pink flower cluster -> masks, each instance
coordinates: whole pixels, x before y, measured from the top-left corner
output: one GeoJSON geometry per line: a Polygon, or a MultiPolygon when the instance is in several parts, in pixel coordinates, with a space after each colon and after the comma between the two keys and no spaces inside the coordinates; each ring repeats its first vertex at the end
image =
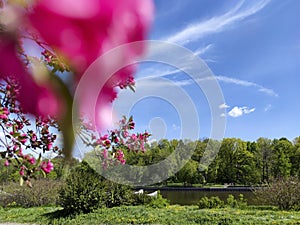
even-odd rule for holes
{"type": "Polygon", "coordinates": [[[150,133],[146,132],[139,134],[130,134],[130,131],[134,129],[135,124],[131,116],[127,121],[127,117],[123,117],[123,119],[119,121],[119,126],[117,129],[111,130],[107,134],[97,137],[97,133],[93,132],[89,127],[83,125],[82,128],[86,133],[80,133],[79,135],[86,145],[91,145],[95,149],[101,149],[97,155],[102,163],[103,168],[107,170],[107,167],[115,162],[121,164],[125,164],[126,162],[124,151],[135,151],[133,152],[145,151],[145,143],[147,143],[150,133]],[[92,138],[88,142],[88,137],[92,138]]]}
{"type": "Polygon", "coordinates": [[[34,124],[28,119],[27,114],[23,112],[16,98],[20,90],[19,84],[18,86],[15,80],[8,79],[0,83],[0,109],[0,132],[4,134],[0,141],[5,150],[6,151],[1,151],[0,157],[5,159],[4,166],[13,166],[19,168],[19,173],[25,181],[30,181],[30,178],[37,172],[41,170],[45,172],[50,172],[53,168],[50,163],[42,162],[41,155],[38,160],[31,153],[27,153],[28,151],[39,152],[43,151],[43,152],[51,150],[58,153],[61,150],[54,144],[56,140],[56,135],[49,131],[52,130],[57,130],[57,125],[55,121],[51,119],[44,119],[37,117],[34,124]]]}
{"type": "MultiPolygon", "coordinates": [[[[41,170],[48,174],[53,168],[53,164],[49,161],[45,162],[22,153],[25,149],[44,153],[50,150],[56,152],[60,149],[54,145],[57,136],[50,132],[50,128],[58,128],[49,116],[54,117],[60,122],[68,116],[72,106],[70,98],[75,93],[70,93],[79,83],[85,71],[96,59],[117,46],[145,39],[153,16],[153,7],[152,0],[66,0],[7,1],[0,1],[0,16],[5,19],[0,21],[0,86],[1,90],[0,107],[0,128],[5,135],[5,154],[0,156],[5,159],[5,167],[14,163],[20,170],[20,175],[29,180],[33,173],[41,170]],[[74,80],[71,88],[52,77],[58,71],[63,72],[67,71],[73,73],[74,80]],[[39,47],[42,55],[30,57],[25,43],[29,40],[39,47]],[[25,113],[30,113],[38,117],[35,124],[36,130],[30,128],[32,123],[25,113]],[[42,62],[46,64],[41,66],[42,62]]],[[[97,116],[110,107],[112,102],[117,96],[116,87],[124,88],[128,87],[133,88],[134,82],[133,74],[136,70],[136,65],[131,65],[121,69],[111,76],[99,92],[88,88],[84,91],[88,96],[97,96],[96,112],[97,116]]],[[[142,135],[145,139],[134,145],[130,142],[134,141],[128,131],[134,128],[132,118],[121,130],[111,131],[108,135],[100,138],[95,138],[95,143],[103,148],[103,158],[110,158],[121,163],[125,163],[122,148],[142,148],[148,134],[142,135]]],[[[141,57],[145,47],[142,43],[134,47],[128,47],[117,57],[129,65],[131,59],[141,57]]],[[[89,102],[89,98],[81,98],[75,102],[80,112],[84,110],[89,102]]],[[[62,127],[63,131],[73,130],[71,123],[62,127]]],[[[102,116],[99,121],[100,127],[105,123],[106,118],[102,116]]],[[[108,61],[103,67],[103,72],[112,65],[108,61]]],[[[102,70],[95,75],[102,78],[103,74],[102,70]]],[[[139,141],[141,135],[137,135],[139,141]]]]}
{"type": "MultiPolygon", "coordinates": [[[[24,110],[31,113],[44,116],[49,114],[58,118],[63,114],[66,106],[61,94],[48,79],[41,79],[35,80],[29,71],[30,63],[25,51],[20,48],[22,41],[18,37],[25,37],[35,41],[42,49],[41,55],[43,55],[46,63],[55,70],[68,71],[70,67],[75,74],[78,82],[84,72],[99,56],[120,45],[145,39],[151,23],[153,14],[153,5],[151,0],[80,0],[38,0],[27,6],[26,11],[12,5],[4,6],[3,11],[12,14],[11,18],[16,18],[13,24],[0,24],[0,78],[14,77],[21,85],[20,93],[18,98],[24,110]],[[25,63],[20,59],[25,57],[25,63]]],[[[122,88],[134,85],[133,74],[136,69],[135,64],[124,68],[115,73],[105,85],[100,93],[97,105],[98,110],[110,104],[116,98],[117,94],[114,87],[118,86],[122,88]]],[[[138,47],[128,47],[121,57],[124,61],[129,62],[132,57],[142,56],[144,45],[138,47]]],[[[84,107],[87,102],[79,102],[79,109],[84,107]]],[[[99,94],[91,91],[90,95],[99,94]]],[[[102,76],[101,72],[98,76],[102,76]]]]}
{"type": "Polygon", "coordinates": [[[20,102],[24,111],[29,112],[36,115],[58,115],[59,105],[58,99],[54,93],[51,86],[44,84],[39,85],[34,81],[33,76],[29,73],[27,68],[20,59],[17,51],[19,47],[17,39],[13,38],[12,34],[5,33],[2,28],[0,31],[0,79],[14,78],[21,86],[18,95],[18,99],[20,102]],[[45,107],[48,105],[50,107],[45,107]]]}
{"type": "Polygon", "coordinates": [[[53,169],[54,168],[53,164],[49,159],[46,163],[45,160],[43,163],[42,161],[41,168],[46,174],[50,173],[53,169]]]}

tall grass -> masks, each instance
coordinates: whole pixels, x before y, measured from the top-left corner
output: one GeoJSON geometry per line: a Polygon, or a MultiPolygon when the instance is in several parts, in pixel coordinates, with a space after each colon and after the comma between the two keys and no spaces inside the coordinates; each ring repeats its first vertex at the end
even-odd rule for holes
{"type": "Polygon", "coordinates": [[[235,225],[242,224],[253,224],[257,225],[268,224],[300,224],[300,212],[291,211],[271,210],[271,208],[261,209],[263,208],[239,209],[228,208],[218,209],[200,209],[196,206],[182,206],[174,205],[163,208],[154,208],[142,206],[126,206],[111,208],[103,208],[88,214],[81,214],[71,217],[65,217],[59,213],[60,208],[54,207],[42,207],[25,209],[21,208],[12,208],[0,209],[0,222],[7,222],[31,223],[40,224],[175,224],[188,224],[192,225],[199,224],[231,224],[235,225]]]}

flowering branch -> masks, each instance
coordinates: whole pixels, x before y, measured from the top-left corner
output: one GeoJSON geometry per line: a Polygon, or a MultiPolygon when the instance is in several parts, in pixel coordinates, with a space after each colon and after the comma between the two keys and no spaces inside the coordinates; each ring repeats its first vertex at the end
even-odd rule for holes
{"type": "Polygon", "coordinates": [[[53,168],[53,165],[50,160],[46,161],[42,161],[40,153],[53,152],[60,154],[61,150],[56,144],[57,135],[53,132],[59,133],[59,129],[54,119],[50,118],[45,119],[38,117],[34,120],[29,118],[28,114],[24,113],[20,105],[16,99],[19,93],[19,85],[12,79],[1,80],[0,87],[0,129],[1,137],[0,152],[1,158],[5,159],[4,165],[7,166],[12,165],[18,168],[22,180],[28,181],[35,176],[37,172],[42,172],[44,175],[51,172],[53,168]]]}
{"type": "Polygon", "coordinates": [[[81,132],[78,134],[84,144],[91,147],[95,150],[96,154],[95,156],[100,160],[104,169],[107,169],[108,166],[115,163],[125,164],[126,162],[123,151],[126,150],[137,152],[145,152],[145,144],[150,136],[149,132],[139,133],[131,133],[135,126],[132,116],[128,119],[123,115],[123,119],[119,121],[117,129],[110,130],[107,134],[103,135],[98,134],[91,126],[87,124],[83,124],[81,127],[81,132]]]}

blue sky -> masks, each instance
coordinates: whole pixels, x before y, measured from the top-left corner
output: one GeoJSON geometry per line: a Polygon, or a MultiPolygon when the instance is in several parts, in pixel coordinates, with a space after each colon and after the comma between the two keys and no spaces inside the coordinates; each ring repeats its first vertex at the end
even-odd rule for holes
{"type": "MultiPolygon", "coordinates": [[[[300,120],[299,116],[300,106],[300,93],[299,89],[300,79],[300,1],[294,0],[258,0],[244,1],[238,0],[228,1],[206,0],[170,0],[166,1],[156,0],[156,15],[149,39],[165,41],[176,44],[188,49],[203,60],[211,70],[219,84],[224,97],[224,103],[217,106],[225,112],[218,116],[226,118],[226,128],[224,137],[237,137],[246,140],[255,140],[260,137],[275,138],[286,137],[291,140],[300,135],[300,120]]],[[[152,90],[153,94],[137,100],[130,91],[120,91],[120,97],[115,104],[118,113],[123,113],[126,107],[126,114],[134,116],[138,131],[148,130],[153,133],[153,139],[168,138],[188,138],[195,139],[192,133],[182,131],[185,122],[194,130],[193,124],[199,128],[199,138],[210,137],[212,120],[210,100],[206,98],[203,90],[193,83],[188,75],[171,66],[158,63],[145,63],[141,64],[137,76],[137,83],[136,90],[147,89],[152,90]],[[175,93],[162,82],[155,82],[139,86],[139,80],[148,76],[154,76],[169,80],[179,87],[192,101],[197,111],[196,120],[187,112],[178,111],[177,104],[185,108],[185,102],[179,98],[175,105],[170,100],[175,93]],[[166,95],[163,99],[156,96],[158,90],[166,95]],[[199,124],[194,123],[198,118],[199,124]],[[182,119],[187,117],[191,120],[182,119]]],[[[190,111],[187,105],[185,111],[190,111]]]]}

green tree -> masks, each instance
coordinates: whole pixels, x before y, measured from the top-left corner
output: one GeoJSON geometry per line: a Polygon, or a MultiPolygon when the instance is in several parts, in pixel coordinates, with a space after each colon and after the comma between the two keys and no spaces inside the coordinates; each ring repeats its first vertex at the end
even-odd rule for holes
{"type": "Polygon", "coordinates": [[[178,173],[178,181],[182,182],[185,186],[190,185],[197,183],[201,183],[203,182],[202,175],[199,173],[198,168],[199,163],[193,160],[189,160],[185,165],[178,173]]]}
{"type": "Polygon", "coordinates": [[[255,162],[253,153],[247,150],[247,143],[240,139],[232,138],[227,138],[222,141],[222,144],[218,155],[219,161],[219,166],[217,178],[218,181],[224,183],[235,183],[244,184],[255,183],[256,181],[255,162]]]}
{"type": "Polygon", "coordinates": [[[269,182],[271,173],[272,161],[273,154],[272,145],[272,140],[265,138],[260,137],[256,142],[257,146],[257,150],[256,157],[258,162],[257,163],[258,166],[261,172],[261,181],[264,182],[269,182]]]}
{"type": "Polygon", "coordinates": [[[282,177],[288,177],[290,174],[291,170],[291,166],[290,157],[292,157],[293,153],[293,146],[291,142],[287,139],[286,138],[282,138],[278,140],[274,139],[272,144],[274,153],[273,156],[273,162],[272,171],[273,175],[275,178],[282,177]]]}
{"type": "Polygon", "coordinates": [[[294,147],[293,154],[291,157],[291,165],[292,163],[291,171],[291,175],[295,176],[299,176],[300,178],[300,136],[298,137],[296,137],[293,142],[294,143],[294,147]]]}

